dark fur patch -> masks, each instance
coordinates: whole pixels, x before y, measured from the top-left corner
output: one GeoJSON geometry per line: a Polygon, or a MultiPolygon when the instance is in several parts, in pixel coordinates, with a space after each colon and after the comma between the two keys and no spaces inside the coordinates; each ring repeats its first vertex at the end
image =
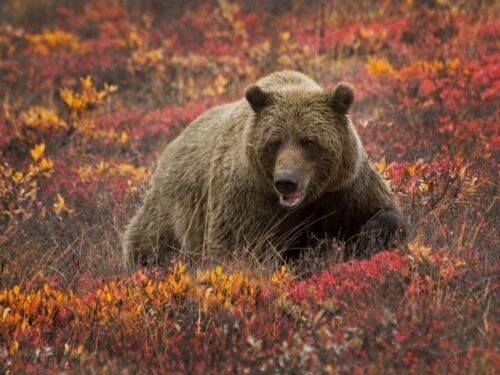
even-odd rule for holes
{"type": "Polygon", "coordinates": [[[353,88],[350,84],[346,83],[339,83],[335,88],[333,92],[332,98],[332,102],[331,100],[333,110],[338,113],[343,115],[347,113],[354,100],[354,92],[353,88]]]}
{"type": "Polygon", "coordinates": [[[256,113],[260,112],[265,106],[269,104],[269,94],[264,92],[259,86],[254,85],[250,87],[246,90],[245,97],[248,102],[252,108],[256,113]]]}

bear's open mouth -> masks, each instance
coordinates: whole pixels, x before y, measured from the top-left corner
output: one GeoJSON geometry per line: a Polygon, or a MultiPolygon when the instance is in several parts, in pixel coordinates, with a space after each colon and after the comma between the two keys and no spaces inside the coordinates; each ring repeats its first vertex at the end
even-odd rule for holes
{"type": "Polygon", "coordinates": [[[285,207],[286,208],[290,208],[295,207],[301,203],[304,197],[304,192],[302,191],[298,191],[291,194],[280,194],[279,197],[280,202],[281,206],[285,207]]]}

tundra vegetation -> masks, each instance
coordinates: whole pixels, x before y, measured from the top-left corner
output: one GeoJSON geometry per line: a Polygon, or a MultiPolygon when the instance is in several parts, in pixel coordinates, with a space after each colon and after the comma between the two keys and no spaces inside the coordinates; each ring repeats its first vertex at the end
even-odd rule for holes
{"type": "Polygon", "coordinates": [[[500,26],[498,2],[449,0],[332,2],[328,1],[163,1],[121,2],[113,0],[7,0],[0,3],[0,369],[4,373],[74,372],[127,373],[452,373],[494,374],[500,366],[499,246],[498,233],[500,212],[498,198],[499,156],[500,26]],[[256,261],[250,254],[225,261],[217,266],[180,256],[159,267],[122,269],[119,234],[137,209],[164,145],[207,108],[241,98],[245,88],[267,73],[282,69],[300,70],[328,89],[345,80],[356,88],[356,99],[351,109],[352,118],[374,167],[389,181],[410,228],[408,243],[395,249],[387,249],[367,259],[349,259],[341,241],[308,251],[291,265],[272,258],[256,261]]]}

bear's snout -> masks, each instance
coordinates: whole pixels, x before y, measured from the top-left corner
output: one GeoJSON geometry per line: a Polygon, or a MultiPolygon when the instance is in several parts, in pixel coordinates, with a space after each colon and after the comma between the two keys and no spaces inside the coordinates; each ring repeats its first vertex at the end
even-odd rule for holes
{"type": "Polygon", "coordinates": [[[289,208],[297,207],[304,199],[307,185],[307,181],[305,180],[296,172],[288,170],[284,170],[275,172],[273,182],[274,182],[274,186],[279,196],[279,201],[282,207],[289,208]]]}
{"type": "Polygon", "coordinates": [[[290,173],[285,173],[278,175],[274,176],[274,185],[277,191],[282,194],[289,194],[294,193],[297,189],[299,180],[297,174],[288,172],[290,173]]]}
{"type": "Polygon", "coordinates": [[[279,202],[282,207],[287,208],[294,208],[300,205],[303,201],[305,197],[307,188],[310,178],[310,165],[306,162],[306,158],[302,149],[291,143],[281,149],[276,158],[273,176],[273,184],[275,189],[279,196],[279,202]]]}

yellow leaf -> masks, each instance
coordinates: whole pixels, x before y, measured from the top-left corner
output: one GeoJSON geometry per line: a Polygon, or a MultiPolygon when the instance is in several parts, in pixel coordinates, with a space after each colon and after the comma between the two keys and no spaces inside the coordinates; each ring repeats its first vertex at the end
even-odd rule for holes
{"type": "Polygon", "coordinates": [[[178,274],[182,274],[181,275],[186,273],[187,268],[185,264],[183,263],[179,263],[178,268],[178,274]]]}
{"type": "Polygon", "coordinates": [[[12,177],[14,181],[16,184],[20,182],[21,182],[22,178],[23,180],[24,174],[22,172],[16,171],[13,175],[12,177]]]}
{"type": "Polygon", "coordinates": [[[133,46],[138,47],[142,45],[143,43],[143,42],[142,38],[138,35],[136,31],[134,31],[134,30],[130,32],[128,38],[128,43],[133,46]]]}
{"type": "Polygon", "coordinates": [[[19,342],[16,340],[14,340],[12,344],[10,346],[9,350],[11,354],[12,355],[13,355],[18,351],[19,347],[19,342]]]}
{"type": "Polygon", "coordinates": [[[7,307],[7,308],[4,309],[2,315],[2,320],[5,321],[8,315],[11,310],[11,309],[7,307]]]}
{"type": "Polygon", "coordinates": [[[3,106],[4,116],[7,121],[10,121],[13,117],[10,110],[10,106],[8,101],[4,101],[3,106]]]}
{"type": "Polygon", "coordinates": [[[39,165],[44,171],[47,171],[52,170],[53,166],[53,162],[49,159],[44,158],[40,160],[39,165]]]}
{"type": "Polygon", "coordinates": [[[279,286],[282,283],[283,279],[287,274],[287,270],[285,266],[282,266],[279,271],[277,271],[273,272],[271,279],[271,282],[279,286]]]}
{"type": "Polygon", "coordinates": [[[406,168],[409,175],[409,176],[413,176],[415,173],[417,169],[417,165],[411,165],[406,168]]]}
{"type": "Polygon", "coordinates": [[[282,32],[280,35],[280,37],[283,42],[287,42],[289,40],[290,36],[291,35],[289,31],[285,31],[287,32],[282,32]]]}
{"type": "Polygon", "coordinates": [[[71,108],[73,104],[74,98],[74,91],[68,88],[63,88],[59,90],[60,95],[63,101],[71,108]]]}
{"type": "Polygon", "coordinates": [[[194,80],[195,79],[191,76],[190,76],[187,81],[187,87],[186,92],[189,97],[194,97],[197,91],[196,88],[194,80]]]}
{"type": "Polygon", "coordinates": [[[96,167],[97,172],[100,173],[102,173],[106,168],[107,166],[102,160],[96,167]]]}
{"type": "Polygon", "coordinates": [[[382,173],[386,170],[387,164],[385,158],[385,157],[378,162],[374,163],[374,165],[378,172],[382,173]]]}
{"type": "Polygon", "coordinates": [[[461,168],[460,168],[458,172],[458,176],[462,179],[464,178],[466,170],[467,170],[468,166],[466,166],[461,168]]]}
{"type": "Polygon", "coordinates": [[[120,135],[118,141],[119,139],[119,143],[123,144],[127,143],[128,139],[128,134],[126,132],[122,131],[120,135]]]}
{"type": "Polygon", "coordinates": [[[21,331],[24,332],[28,325],[28,323],[27,319],[24,319],[21,325],[21,331]]]}
{"type": "Polygon", "coordinates": [[[448,61],[448,69],[452,71],[457,70],[461,63],[459,59],[457,58],[453,59],[448,61]]]}
{"type": "Polygon", "coordinates": [[[427,182],[423,181],[421,183],[420,181],[419,187],[420,191],[424,192],[428,192],[429,190],[429,184],[427,182]]]}
{"type": "Polygon", "coordinates": [[[203,90],[203,95],[208,96],[215,96],[216,93],[215,92],[213,88],[209,86],[207,87],[203,90]]]}
{"type": "Polygon", "coordinates": [[[108,93],[112,93],[117,91],[119,87],[117,86],[119,85],[108,85],[106,82],[104,85],[104,90],[108,93]]]}
{"type": "Polygon", "coordinates": [[[407,245],[410,252],[416,259],[421,260],[430,260],[430,258],[431,248],[417,243],[411,243],[407,245]]]}
{"type": "Polygon", "coordinates": [[[224,93],[225,91],[225,87],[228,81],[224,76],[220,75],[218,75],[215,81],[214,87],[215,85],[215,91],[220,95],[224,93]]]}
{"type": "Polygon", "coordinates": [[[56,215],[60,215],[61,213],[65,212],[68,214],[73,214],[74,210],[66,206],[65,199],[58,193],[56,197],[57,201],[55,202],[53,206],[53,210],[56,215]]]}
{"type": "Polygon", "coordinates": [[[36,128],[38,127],[45,128],[51,128],[55,129],[62,128],[66,128],[67,126],[64,120],[59,117],[54,109],[42,107],[43,106],[33,106],[28,109],[22,112],[19,117],[22,122],[28,126],[36,128]]]}
{"type": "Polygon", "coordinates": [[[376,75],[381,74],[391,74],[395,72],[394,69],[390,63],[386,59],[382,58],[369,58],[367,65],[367,68],[369,72],[376,75]]]}
{"type": "Polygon", "coordinates": [[[38,161],[43,154],[45,150],[45,145],[46,144],[42,143],[30,150],[30,153],[34,161],[38,161]]]}
{"type": "Polygon", "coordinates": [[[282,65],[286,67],[289,67],[293,65],[293,62],[291,58],[287,55],[282,55],[278,58],[278,62],[281,66],[282,65]]]}
{"type": "Polygon", "coordinates": [[[215,269],[215,272],[217,276],[220,276],[222,274],[223,270],[221,266],[217,266],[215,269]]]}
{"type": "Polygon", "coordinates": [[[84,90],[88,90],[92,89],[93,86],[92,77],[89,75],[85,77],[81,77],[80,80],[82,87],[84,90]]]}
{"type": "Polygon", "coordinates": [[[360,30],[360,34],[363,38],[370,39],[374,38],[376,34],[375,33],[373,30],[366,28],[362,27],[360,30]]]}
{"type": "Polygon", "coordinates": [[[41,54],[45,55],[50,53],[50,51],[55,50],[66,49],[75,51],[82,50],[77,35],[60,30],[44,30],[43,33],[27,35],[26,38],[35,52],[41,54]]]}

